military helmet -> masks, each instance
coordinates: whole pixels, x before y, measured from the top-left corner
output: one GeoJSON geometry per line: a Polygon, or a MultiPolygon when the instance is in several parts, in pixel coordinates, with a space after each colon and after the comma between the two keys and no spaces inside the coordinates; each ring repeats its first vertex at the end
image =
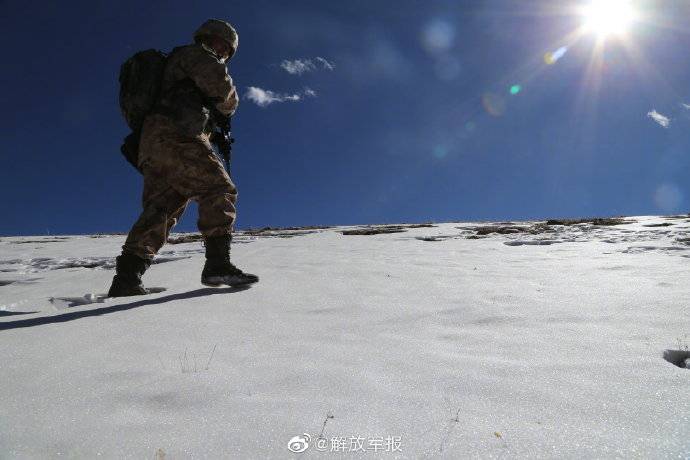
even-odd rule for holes
{"type": "Polygon", "coordinates": [[[216,19],[209,19],[200,26],[194,33],[194,40],[198,41],[205,36],[215,36],[220,38],[227,42],[232,48],[234,53],[238,45],[238,35],[235,29],[227,22],[216,19]]]}

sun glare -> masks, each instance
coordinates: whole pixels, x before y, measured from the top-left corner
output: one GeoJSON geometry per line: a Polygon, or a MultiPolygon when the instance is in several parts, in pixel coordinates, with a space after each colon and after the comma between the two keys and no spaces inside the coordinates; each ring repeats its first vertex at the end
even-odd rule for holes
{"type": "Polygon", "coordinates": [[[611,35],[620,35],[626,32],[635,19],[636,13],[630,0],[592,0],[590,4],[584,8],[585,27],[590,31],[604,37],[611,35]]]}

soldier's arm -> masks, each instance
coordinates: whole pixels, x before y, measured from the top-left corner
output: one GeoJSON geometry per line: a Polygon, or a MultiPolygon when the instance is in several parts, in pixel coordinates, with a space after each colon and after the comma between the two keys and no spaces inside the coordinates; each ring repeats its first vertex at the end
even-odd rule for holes
{"type": "Polygon", "coordinates": [[[236,110],[239,103],[239,99],[237,93],[236,88],[233,87],[233,89],[229,97],[226,101],[222,102],[216,104],[216,108],[222,113],[227,116],[233,115],[236,110]]]}
{"type": "Polygon", "coordinates": [[[239,102],[237,94],[231,78],[228,73],[226,66],[209,53],[203,50],[196,50],[190,54],[183,64],[185,70],[205,96],[216,103],[216,108],[224,115],[231,115],[235,110],[239,102]]]}

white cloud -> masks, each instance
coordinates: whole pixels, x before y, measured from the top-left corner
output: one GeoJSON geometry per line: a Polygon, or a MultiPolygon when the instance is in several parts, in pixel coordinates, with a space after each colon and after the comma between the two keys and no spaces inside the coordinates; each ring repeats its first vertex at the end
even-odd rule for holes
{"type": "Polygon", "coordinates": [[[316,57],[316,61],[320,63],[324,69],[330,70],[330,71],[334,70],[335,66],[324,58],[320,57],[316,57]]]}
{"type": "Polygon", "coordinates": [[[255,103],[260,107],[265,107],[273,103],[288,102],[297,102],[302,100],[306,97],[316,97],[316,92],[307,87],[302,93],[288,94],[282,94],[256,87],[248,87],[244,97],[255,103]]]}
{"type": "Polygon", "coordinates": [[[257,87],[248,87],[245,97],[261,107],[265,107],[273,103],[290,101],[295,102],[301,100],[301,96],[298,94],[288,95],[290,94],[279,94],[269,90],[265,90],[257,87]]]}
{"type": "Polygon", "coordinates": [[[651,110],[647,115],[648,117],[652,119],[656,122],[661,126],[667,129],[670,124],[671,120],[669,117],[668,117],[661,114],[655,110],[651,110]]]}
{"type": "Polygon", "coordinates": [[[690,110],[690,104],[682,103],[681,102],[681,106],[685,108],[686,109],[690,110]]]}
{"type": "Polygon", "coordinates": [[[308,59],[297,59],[292,61],[287,60],[283,60],[280,65],[281,67],[289,73],[294,75],[295,74],[300,75],[303,73],[311,71],[316,69],[316,67],[312,61],[308,59]]]}
{"type": "Polygon", "coordinates": [[[283,60],[279,66],[290,74],[296,75],[300,75],[304,73],[314,71],[319,69],[323,69],[332,71],[335,66],[324,58],[320,57],[316,57],[314,60],[306,58],[291,60],[283,60]]]}

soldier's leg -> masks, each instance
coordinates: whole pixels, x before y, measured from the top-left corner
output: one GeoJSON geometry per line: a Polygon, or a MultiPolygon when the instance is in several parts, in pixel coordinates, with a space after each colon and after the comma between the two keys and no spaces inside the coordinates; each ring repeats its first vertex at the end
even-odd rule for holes
{"type": "Polygon", "coordinates": [[[204,237],[228,235],[232,233],[236,216],[237,190],[219,160],[214,157],[215,162],[209,162],[207,174],[208,181],[206,186],[196,198],[199,211],[197,226],[204,237]]]}
{"type": "Polygon", "coordinates": [[[167,240],[170,231],[186,208],[188,199],[170,186],[162,175],[145,167],[144,174],[143,211],[130,231],[123,247],[123,253],[129,253],[150,262],[159,250],[167,240]]]}
{"type": "Polygon", "coordinates": [[[167,182],[180,194],[197,201],[199,208],[198,228],[204,237],[231,234],[236,217],[236,210],[237,190],[221,162],[213,151],[210,144],[205,136],[177,142],[173,148],[177,151],[171,157],[177,162],[177,167],[168,169],[167,182]]]}
{"type": "Polygon", "coordinates": [[[178,176],[167,180],[181,193],[196,200],[199,205],[198,227],[204,238],[206,249],[206,261],[202,274],[202,283],[211,286],[227,285],[236,286],[258,282],[258,277],[241,271],[230,262],[230,247],[231,235],[236,216],[237,190],[219,159],[213,152],[207,140],[202,136],[194,142],[185,143],[185,149],[175,157],[184,162],[184,168],[177,170],[178,176]]]}
{"type": "Polygon", "coordinates": [[[112,297],[139,295],[146,294],[141,278],[150,265],[154,256],[167,239],[170,229],[176,224],[177,220],[184,210],[188,200],[173,189],[164,181],[162,177],[146,166],[143,170],[144,178],[143,211],[129,233],[121,255],[116,258],[116,273],[113,279],[108,295],[112,297]]]}

